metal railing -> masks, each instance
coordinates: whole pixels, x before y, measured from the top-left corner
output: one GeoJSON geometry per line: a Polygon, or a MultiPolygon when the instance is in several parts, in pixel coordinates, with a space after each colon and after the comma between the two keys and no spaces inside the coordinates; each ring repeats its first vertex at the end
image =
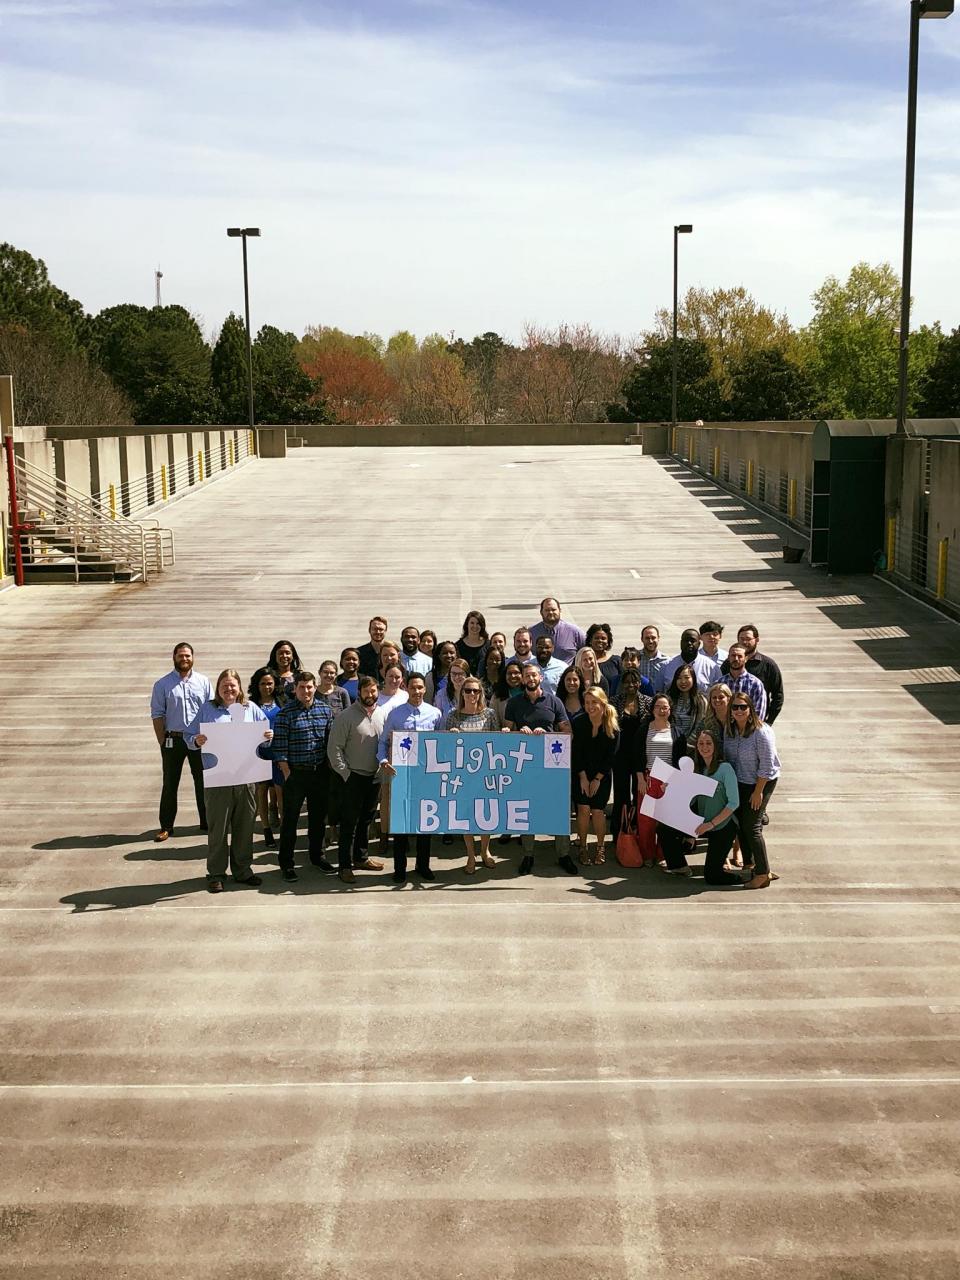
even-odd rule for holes
{"type": "Polygon", "coordinates": [[[25,569],[38,565],[55,566],[72,571],[75,582],[80,582],[82,565],[108,564],[130,574],[132,580],[146,581],[175,563],[173,531],[161,528],[156,520],[131,520],[117,511],[105,511],[101,504],[15,455],[8,447],[8,463],[13,482],[10,532],[13,553],[11,560],[17,565],[19,582],[25,569]]]}
{"type": "Polygon", "coordinates": [[[223,436],[219,442],[186,455],[174,465],[162,463],[134,481],[108,485],[92,496],[92,501],[113,518],[121,515],[129,517],[170,501],[185,491],[256,457],[255,439],[252,432],[244,428],[223,436]]]}

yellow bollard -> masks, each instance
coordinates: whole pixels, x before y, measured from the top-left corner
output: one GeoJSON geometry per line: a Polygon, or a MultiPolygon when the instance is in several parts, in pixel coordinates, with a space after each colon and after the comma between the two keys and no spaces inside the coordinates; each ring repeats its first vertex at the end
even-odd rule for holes
{"type": "Polygon", "coordinates": [[[252,456],[255,452],[255,438],[254,431],[250,430],[248,433],[248,451],[252,456]]]}
{"type": "Polygon", "coordinates": [[[161,489],[163,502],[168,499],[168,489],[167,468],[167,464],[161,464],[161,489]]]}
{"type": "Polygon", "coordinates": [[[671,435],[671,452],[676,454],[677,450],[677,439],[678,433],[676,428],[673,428],[671,435]]]}
{"type": "Polygon", "coordinates": [[[235,446],[234,439],[231,437],[228,442],[228,448],[229,464],[232,468],[235,462],[235,446]]]}
{"type": "Polygon", "coordinates": [[[895,561],[897,522],[897,517],[889,517],[887,523],[887,541],[886,548],[887,570],[892,572],[895,568],[895,561]]]}
{"type": "Polygon", "coordinates": [[[754,460],[747,460],[746,485],[746,492],[748,496],[752,496],[754,483],[754,460]]]}
{"type": "Polygon", "coordinates": [[[938,544],[937,578],[936,593],[937,599],[944,599],[946,591],[949,539],[944,537],[938,544]]]}
{"type": "Polygon", "coordinates": [[[796,517],[797,503],[797,483],[796,479],[790,479],[788,490],[788,516],[792,519],[796,517]]]}
{"type": "Polygon", "coordinates": [[[720,449],[718,445],[714,447],[713,454],[713,461],[712,472],[715,476],[719,474],[720,456],[720,449]]]}
{"type": "Polygon", "coordinates": [[[111,519],[116,520],[117,516],[116,490],[114,483],[109,483],[109,503],[111,519]]]}
{"type": "Polygon", "coordinates": [[[201,484],[204,480],[204,471],[203,450],[197,452],[198,468],[198,479],[201,484]]]}

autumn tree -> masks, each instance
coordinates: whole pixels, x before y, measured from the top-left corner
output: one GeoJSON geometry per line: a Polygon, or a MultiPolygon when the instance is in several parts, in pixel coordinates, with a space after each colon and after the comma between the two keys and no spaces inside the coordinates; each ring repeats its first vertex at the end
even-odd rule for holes
{"type": "Polygon", "coordinates": [[[390,339],[387,345],[386,362],[397,382],[396,418],[401,422],[418,423],[468,423],[475,417],[473,385],[459,356],[451,352],[447,341],[439,334],[428,335],[419,346],[411,334],[403,333],[390,339]]]}
{"type": "Polygon", "coordinates": [[[57,337],[32,332],[22,325],[0,325],[0,370],[13,376],[17,421],[22,425],[127,425],[133,422],[132,408],[129,402],[102,370],[90,361],[82,351],[64,349],[57,337]]]}
{"type": "Polygon", "coordinates": [[[322,383],[326,411],[329,419],[335,422],[383,425],[393,421],[393,407],[398,393],[398,384],[387,372],[379,359],[342,347],[319,352],[304,361],[302,366],[306,374],[322,383]]]}
{"type": "Polygon", "coordinates": [[[564,324],[553,330],[533,325],[526,326],[520,347],[506,351],[499,363],[499,397],[506,420],[531,423],[603,421],[607,404],[615,399],[626,367],[619,339],[603,337],[586,324],[572,326],[564,324]]]}
{"type": "MultiPolygon", "coordinates": [[[[677,307],[677,336],[702,342],[710,357],[711,369],[725,399],[731,394],[734,369],[742,365],[748,356],[755,352],[772,348],[784,350],[789,348],[794,336],[787,318],[758,303],[743,286],[716,289],[690,288],[677,307]]],[[[663,341],[672,341],[672,311],[662,307],[656,314],[655,328],[651,336],[663,341]]]]}

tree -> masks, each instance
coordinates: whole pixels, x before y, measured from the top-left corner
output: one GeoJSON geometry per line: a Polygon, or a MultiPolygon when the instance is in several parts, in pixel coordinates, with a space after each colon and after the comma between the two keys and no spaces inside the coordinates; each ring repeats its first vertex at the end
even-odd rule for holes
{"type": "Polygon", "coordinates": [[[806,418],[814,412],[817,395],[816,388],[810,375],[778,348],[768,348],[749,352],[732,371],[729,415],[736,421],[791,420],[806,418]]]}
{"type": "MultiPolygon", "coordinates": [[[[787,349],[793,338],[793,331],[785,315],[780,315],[759,304],[743,286],[711,289],[690,288],[677,309],[677,336],[703,342],[710,356],[712,371],[725,397],[730,394],[734,370],[752,353],[770,348],[787,349]]],[[[672,340],[672,312],[661,308],[656,314],[656,325],[653,336],[663,341],[672,340]]]]}
{"type": "Polygon", "coordinates": [[[355,354],[377,361],[382,360],[385,349],[385,344],[379,335],[367,332],[361,335],[351,335],[335,327],[325,326],[309,326],[298,344],[297,356],[303,366],[320,354],[349,351],[355,354]]]}
{"type": "Polygon", "coordinates": [[[56,347],[67,350],[86,347],[89,335],[89,319],[81,304],[51,283],[45,262],[4,242],[0,247],[0,325],[17,325],[29,332],[40,334],[56,347]]]}
{"type": "Polygon", "coordinates": [[[232,311],[224,322],[211,356],[211,371],[213,387],[219,401],[222,421],[235,424],[246,422],[248,418],[248,378],[245,323],[232,311]]]}
{"type": "Polygon", "coordinates": [[[960,326],[947,337],[943,337],[928,368],[918,406],[918,416],[960,418],[960,326]]]}
{"type": "Polygon", "coordinates": [[[92,364],[83,352],[66,350],[56,338],[30,331],[22,325],[2,325],[0,329],[0,370],[13,376],[17,421],[22,425],[127,425],[133,421],[131,405],[102,370],[92,364]]]}
{"type": "Polygon", "coordinates": [[[285,332],[266,324],[258,333],[252,350],[254,373],[256,418],[260,423],[315,423],[328,421],[322,396],[322,380],[306,373],[297,359],[298,340],[293,333],[285,332]]]}
{"type": "Polygon", "coordinates": [[[93,346],[100,364],[133,403],[136,422],[142,424],[199,424],[217,421],[219,414],[211,379],[211,354],[195,319],[179,305],[148,308],[124,305],[103,310],[92,322],[93,346]]]}
{"type": "MultiPolygon", "coordinates": [[[[638,422],[670,421],[672,412],[672,385],[673,345],[671,340],[655,339],[637,353],[638,358],[622,383],[619,401],[607,405],[608,420],[638,422]]],[[[678,420],[687,421],[702,420],[714,421],[722,419],[726,410],[721,387],[714,373],[710,352],[705,341],[696,339],[677,339],[678,390],[677,403],[678,420]]]]}
{"type": "Polygon", "coordinates": [[[619,339],[603,337],[586,324],[574,326],[563,324],[554,330],[528,325],[525,329],[522,346],[505,353],[499,363],[499,397],[504,413],[510,421],[535,423],[558,422],[586,422],[603,420],[607,404],[615,397],[622,380],[625,366],[619,339]]]}
{"type": "Polygon", "coordinates": [[[400,422],[419,423],[466,423],[472,420],[474,413],[473,387],[460,358],[449,351],[446,341],[438,334],[425,339],[418,350],[404,353],[398,362],[396,415],[400,422]]]}
{"type": "Polygon", "coordinates": [[[382,425],[394,420],[394,405],[398,392],[398,383],[385,370],[379,358],[362,354],[345,343],[321,350],[302,362],[305,374],[322,382],[327,414],[334,422],[382,425]]]}
{"type": "Polygon", "coordinates": [[[474,400],[477,412],[482,422],[489,423],[496,421],[501,415],[499,396],[500,385],[498,376],[501,362],[505,354],[516,349],[506,343],[496,332],[488,331],[475,337],[468,343],[461,338],[450,343],[448,349],[462,360],[465,371],[472,379],[474,390],[474,400]]]}

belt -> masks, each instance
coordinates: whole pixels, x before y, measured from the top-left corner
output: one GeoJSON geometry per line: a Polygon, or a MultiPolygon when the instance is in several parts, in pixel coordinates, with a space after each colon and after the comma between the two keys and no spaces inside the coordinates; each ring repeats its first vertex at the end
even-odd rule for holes
{"type": "Polygon", "coordinates": [[[166,730],[166,735],[172,737],[181,738],[184,736],[184,732],[180,731],[166,730]]]}
{"type": "Polygon", "coordinates": [[[328,767],[327,761],[307,764],[290,764],[290,768],[292,772],[299,772],[303,771],[316,772],[328,767]]]}

